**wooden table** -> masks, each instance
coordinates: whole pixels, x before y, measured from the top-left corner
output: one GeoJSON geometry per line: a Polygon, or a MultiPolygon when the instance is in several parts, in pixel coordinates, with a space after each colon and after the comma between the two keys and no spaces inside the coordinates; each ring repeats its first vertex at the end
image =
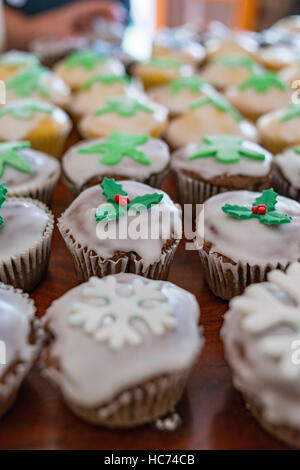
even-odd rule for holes
{"type": "MultiPolygon", "coordinates": [[[[247,411],[240,395],[233,387],[231,381],[231,373],[225,361],[219,334],[223,315],[227,309],[227,302],[219,300],[209,291],[203,280],[200,261],[197,251],[184,251],[184,242],[182,241],[177,252],[170,274],[169,280],[195,294],[201,307],[201,322],[203,326],[206,343],[203,352],[192,373],[186,392],[178,409],[184,423],[175,433],[161,432],[149,425],[130,430],[119,431],[93,427],[79,420],[64,405],[57,391],[42,377],[37,367],[31,372],[21,388],[19,396],[13,408],[0,422],[0,449],[178,449],[285,449],[285,446],[265,433],[247,411]]],[[[53,300],[78,284],[68,252],[56,227],[55,229],[49,270],[46,278],[32,293],[39,315],[43,315],[53,300]]],[[[57,218],[72,201],[72,196],[61,180],[56,188],[52,210],[57,218]]],[[[170,174],[164,182],[163,189],[176,200],[175,183],[170,174]]],[[[73,135],[70,142],[74,142],[77,138],[73,135]]]]}

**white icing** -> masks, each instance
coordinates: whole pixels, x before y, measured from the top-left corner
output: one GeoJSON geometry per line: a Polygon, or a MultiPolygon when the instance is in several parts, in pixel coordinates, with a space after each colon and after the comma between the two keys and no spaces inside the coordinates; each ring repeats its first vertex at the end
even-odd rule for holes
{"type": "Polygon", "coordinates": [[[284,176],[293,187],[300,190],[300,155],[294,152],[294,148],[289,148],[281,154],[276,157],[275,162],[276,166],[278,166],[284,176]]]}
{"type": "Polygon", "coordinates": [[[262,153],[266,156],[264,160],[257,160],[241,156],[239,162],[231,164],[219,163],[214,156],[190,160],[189,158],[195,154],[199,148],[206,144],[202,142],[189,144],[185,147],[173,153],[171,160],[171,166],[175,169],[190,171],[196,173],[206,180],[208,180],[218,176],[225,175],[230,176],[235,175],[239,175],[255,177],[262,177],[268,175],[271,169],[272,159],[272,155],[260,146],[251,142],[243,141],[242,146],[246,149],[253,150],[260,153],[262,153]]]}
{"type": "Polygon", "coordinates": [[[38,65],[39,63],[37,57],[33,54],[27,52],[16,50],[11,50],[1,55],[0,56],[0,66],[4,65],[7,66],[11,67],[33,65],[38,65]]]}
{"type": "Polygon", "coordinates": [[[98,143],[107,141],[107,139],[97,139],[99,140],[84,141],[70,148],[63,157],[62,162],[63,170],[67,177],[77,185],[82,186],[93,177],[100,175],[120,175],[140,181],[147,179],[150,175],[159,173],[166,168],[170,160],[170,155],[168,147],[161,139],[150,139],[145,144],[135,147],[144,153],[151,161],[151,165],[145,165],[135,161],[130,158],[125,156],[121,162],[115,165],[105,165],[100,163],[100,159],[104,155],[99,153],[93,154],[79,154],[78,150],[98,143]]]}
{"type": "MultiPolygon", "coordinates": [[[[122,314],[126,315],[126,303],[123,294],[132,290],[133,281],[138,280],[145,285],[158,286],[166,300],[164,301],[167,308],[173,312],[176,328],[170,329],[162,335],[154,335],[136,318],[134,326],[142,337],[142,341],[139,345],[125,344],[121,350],[112,350],[106,343],[95,341],[92,336],[84,333],[81,328],[70,327],[69,323],[71,306],[82,299],[83,291],[94,283],[93,279],[71,290],[52,304],[44,319],[56,336],[51,346],[51,356],[58,359],[60,366],[59,370],[48,367],[47,371],[60,387],[64,396],[83,406],[90,407],[98,406],[112,400],[119,394],[147,381],[165,374],[180,372],[189,369],[195,360],[203,344],[203,339],[199,334],[197,324],[199,316],[199,308],[194,296],[186,291],[168,282],[153,281],[130,274],[121,274],[112,277],[118,281],[116,291],[124,293],[117,297],[122,303],[118,313],[120,319],[122,314]]],[[[106,285],[110,285],[110,276],[99,282],[99,296],[107,294],[106,285]]],[[[152,311],[145,306],[143,310],[147,316],[152,311]]]]}
{"type": "Polygon", "coordinates": [[[300,59],[289,66],[283,68],[279,71],[278,76],[280,79],[290,85],[295,81],[300,79],[300,59]]]}
{"type": "Polygon", "coordinates": [[[49,216],[44,210],[38,207],[33,203],[20,200],[8,200],[3,205],[0,211],[0,215],[4,218],[4,223],[0,228],[0,260],[4,261],[21,254],[25,252],[41,240],[49,221],[49,216]]]}
{"type": "Polygon", "coordinates": [[[287,108],[285,107],[278,110],[268,113],[260,118],[257,122],[258,136],[259,140],[267,139],[271,141],[274,140],[274,143],[278,142],[284,142],[286,146],[291,146],[300,142],[299,127],[300,129],[300,116],[286,121],[280,121],[281,117],[287,112],[287,108]]]}
{"type": "Polygon", "coordinates": [[[204,236],[206,241],[212,243],[211,252],[221,254],[229,258],[235,262],[245,262],[252,266],[257,264],[260,265],[270,263],[285,263],[300,260],[300,204],[293,200],[280,196],[277,197],[276,211],[293,217],[290,223],[275,226],[271,226],[260,223],[256,218],[245,220],[237,219],[224,213],[221,208],[226,204],[235,204],[251,208],[256,199],[261,193],[245,191],[233,191],[216,195],[206,201],[204,205],[204,236]]]}
{"type": "Polygon", "coordinates": [[[276,44],[266,47],[260,48],[257,52],[257,59],[264,65],[269,68],[280,69],[294,62],[299,56],[299,52],[298,54],[294,48],[289,45],[285,45],[280,43],[276,44]]]}
{"type": "Polygon", "coordinates": [[[296,263],[289,267],[286,273],[276,270],[271,272],[268,276],[269,283],[258,284],[248,287],[243,295],[232,300],[229,311],[225,316],[225,321],[221,334],[225,347],[226,356],[233,370],[233,377],[235,386],[250,397],[257,405],[261,407],[264,419],[273,424],[286,425],[300,429],[300,373],[299,364],[293,360],[293,356],[299,349],[300,323],[300,296],[299,292],[300,274],[300,264],[296,263]],[[298,346],[293,346],[294,341],[298,342],[298,346]]]}

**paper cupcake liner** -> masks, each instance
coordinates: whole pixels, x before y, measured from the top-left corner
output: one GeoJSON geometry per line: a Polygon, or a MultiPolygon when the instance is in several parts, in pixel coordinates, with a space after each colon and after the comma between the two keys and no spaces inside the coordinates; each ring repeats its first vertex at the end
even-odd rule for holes
{"type": "Polygon", "coordinates": [[[33,149],[49,154],[59,159],[62,155],[64,150],[65,144],[70,130],[69,128],[58,134],[54,134],[56,135],[45,137],[47,136],[39,137],[33,137],[27,138],[30,142],[33,149]]]}
{"type": "Polygon", "coordinates": [[[81,407],[64,397],[65,402],[75,415],[86,421],[95,425],[105,426],[111,428],[128,428],[141,425],[155,420],[168,412],[180,401],[186,385],[190,369],[184,371],[158,378],[143,384],[123,393],[109,403],[98,408],[90,409],[81,407]]]}
{"type": "Polygon", "coordinates": [[[12,286],[8,285],[0,284],[1,288],[4,288],[17,294],[22,296],[25,301],[29,304],[32,309],[32,315],[33,327],[35,334],[35,342],[32,348],[31,357],[24,363],[17,365],[14,371],[7,375],[4,383],[0,383],[0,417],[9,410],[9,409],[13,404],[16,398],[18,391],[23,380],[29,371],[40,352],[44,335],[40,320],[35,315],[36,311],[33,300],[30,299],[27,294],[23,293],[20,289],[16,289],[12,286]]]}
{"type": "Polygon", "coordinates": [[[278,170],[275,165],[272,178],[273,182],[273,187],[275,191],[284,196],[298,201],[299,203],[300,201],[300,189],[298,189],[294,187],[285,179],[281,176],[279,171],[278,170]]]}
{"type": "Polygon", "coordinates": [[[241,295],[247,286],[253,283],[263,282],[267,280],[267,275],[271,270],[278,269],[285,271],[290,263],[283,264],[279,263],[270,263],[262,265],[254,265],[252,266],[247,263],[240,262],[233,264],[222,261],[222,256],[215,253],[208,253],[202,248],[198,248],[200,257],[202,263],[205,279],[210,289],[216,296],[229,301],[233,296],[241,295]]]}
{"type": "Polygon", "coordinates": [[[9,284],[26,292],[32,290],[41,280],[47,269],[50,255],[51,243],[54,224],[54,216],[44,203],[30,198],[8,198],[7,200],[23,201],[32,203],[46,212],[49,216],[49,220],[42,237],[34,246],[20,254],[2,262],[0,259],[0,281],[6,284],[9,284]]]}

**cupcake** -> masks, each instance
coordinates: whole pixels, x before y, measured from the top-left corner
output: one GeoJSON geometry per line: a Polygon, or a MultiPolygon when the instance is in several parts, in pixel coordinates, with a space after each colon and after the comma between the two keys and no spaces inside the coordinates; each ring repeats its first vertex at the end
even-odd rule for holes
{"type": "Polygon", "coordinates": [[[38,66],[39,62],[36,56],[33,54],[26,52],[14,50],[10,51],[0,55],[0,80],[6,80],[14,76],[18,72],[31,66],[38,66]]]}
{"type": "Polygon", "coordinates": [[[40,351],[43,335],[39,320],[35,316],[35,307],[33,301],[25,294],[20,290],[15,289],[11,286],[0,283],[0,358],[5,360],[0,361],[0,417],[9,410],[15,400],[22,382],[31,368],[40,351]]]}
{"type": "Polygon", "coordinates": [[[294,33],[300,33],[300,15],[290,15],[279,20],[271,27],[274,28],[278,28],[286,30],[287,32],[294,33]]]}
{"type": "Polygon", "coordinates": [[[56,159],[46,154],[30,149],[30,142],[22,141],[16,142],[8,142],[0,143],[0,184],[6,183],[8,191],[8,196],[29,197],[37,199],[50,205],[55,187],[60,175],[60,164],[56,159]]]}
{"type": "Polygon", "coordinates": [[[251,57],[244,55],[218,55],[212,58],[210,62],[206,66],[201,73],[201,77],[219,90],[222,91],[226,90],[229,86],[236,85],[250,77],[252,74],[260,71],[260,67],[251,57]]]}
{"type": "Polygon", "coordinates": [[[268,187],[271,179],[272,157],[270,153],[255,143],[243,140],[241,137],[225,135],[217,135],[213,136],[205,136],[200,143],[192,143],[173,153],[171,160],[171,166],[176,176],[181,202],[198,204],[202,203],[210,197],[220,192],[243,189],[254,191],[260,191],[268,187]]]}
{"type": "Polygon", "coordinates": [[[6,80],[5,84],[6,88],[6,102],[27,98],[46,100],[60,107],[65,108],[70,100],[71,96],[70,89],[58,75],[43,67],[39,66],[33,66],[20,71],[10,78],[6,80]]]}
{"type": "Polygon", "coordinates": [[[289,89],[286,84],[279,79],[274,73],[267,72],[259,75],[254,75],[243,81],[236,86],[229,87],[226,94],[227,99],[238,109],[238,111],[248,119],[255,121],[264,114],[281,107],[291,101],[291,94],[289,89]]]}
{"type": "Polygon", "coordinates": [[[151,138],[146,135],[136,135],[114,132],[107,139],[94,140],[82,142],[70,148],[65,154],[62,159],[62,164],[64,180],[67,185],[75,197],[86,188],[102,182],[104,177],[112,177],[116,180],[130,179],[142,182],[159,188],[168,170],[170,159],[170,155],[168,147],[162,140],[151,138]]]}
{"type": "Polygon", "coordinates": [[[67,114],[62,110],[49,103],[38,100],[30,99],[24,99],[11,102],[0,107],[0,142],[26,140],[30,142],[33,149],[50,154],[56,157],[60,157],[64,147],[66,139],[72,127],[71,121],[67,114]]]}
{"type": "Polygon", "coordinates": [[[192,104],[186,112],[171,122],[166,129],[165,136],[167,141],[172,149],[180,148],[190,143],[201,140],[204,136],[214,134],[228,134],[241,136],[247,140],[256,140],[256,129],[254,125],[244,119],[234,107],[221,97],[214,97],[210,96],[201,98],[192,104]]]}
{"type": "Polygon", "coordinates": [[[232,369],[234,386],[241,392],[247,404],[247,408],[265,430],[277,438],[292,446],[300,447],[299,384],[299,327],[300,305],[299,291],[300,279],[300,263],[294,263],[287,269],[286,273],[276,270],[268,274],[268,282],[254,285],[246,289],[245,293],[231,301],[229,310],[225,315],[224,325],[221,331],[221,335],[224,345],[226,359],[232,369]]]}
{"type": "Polygon", "coordinates": [[[161,36],[155,40],[152,50],[152,57],[161,57],[170,59],[193,65],[193,66],[198,67],[205,60],[206,56],[206,51],[204,47],[200,44],[194,41],[188,40],[180,40],[174,37],[172,38],[168,38],[161,36]]]}
{"type": "Polygon", "coordinates": [[[281,69],[278,74],[278,77],[289,86],[291,86],[295,89],[293,86],[293,83],[300,80],[300,60],[297,60],[290,65],[281,69]]]}
{"type": "Polygon", "coordinates": [[[206,46],[207,56],[209,60],[218,56],[235,55],[250,57],[254,57],[255,53],[257,49],[257,42],[248,35],[231,33],[225,38],[212,38],[207,41],[205,45],[206,46]]]}
{"type": "Polygon", "coordinates": [[[94,76],[101,74],[109,74],[122,75],[124,72],[124,67],[121,62],[116,59],[100,55],[95,50],[89,49],[82,51],[78,51],[71,54],[66,58],[58,62],[54,68],[54,71],[74,90],[78,89],[94,76]]]}
{"type": "Polygon", "coordinates": [[[298,59],[299,55],[298,48],[290,44],[279,43],[273,44],[259,48],[256,54],[256,60],[262,65],[266,68],[274,71],[278,71],[290,65],[298,59]]]}
{"type": "Polygon", "coordinates": [[[273,183],[274,187],[279,193],[292,199],[294,199],[300,202],[300,147],[293,147],[287,149],[281,154],[276,157],[274,164],[273,183]]]}
{"type": "Polygon", "coordinates": [[[300,246],[299,242],[300,220],[300,204],[293,200],[280,196],[273,190],[269,189],[259,193],[247,191],[234,191],[219,194],[208,199],[204,205],[204,237],[203,234],[202,225],[203,218],[199,216],[196,240],[204,270],[205,277],[210,288],[215,295],[227,300],[242,293],[248,284],[265,281],[267,273],[273,269],[286,269],[290,263],[300,260],[300,246]]]}
{"type": "Polygon", "coordinates": [[[197,100],[206,96],[215,96],[217,93],[215,89],[209,84],[205,82],[198,76],[190,76],[192,77],[182,78],[174,80],[168,84],[154,87],[147,93],[150,99],[164,106],[168,109],[171,116],[175,116],[184,113],[189,107],[192,104],[197,100]]]}
{"type": "Polygon", "coordinates": [[[125,75],[107,75],[98,75],[85,82],[82,86],[73,96],[72,101],[70,104],[69,109],[73,117],[77,120],[83,116],[83,115],[92,113],[105,105],[107,99],[111,97],[122,96],[132,96],[137,93],[138,87],[139,85],[136,86],[129,76],[125,75]]]}
{"type": "Polygon", "coordinates": [[[47,270],[50,253],[51,241],[54,223],[54,218],[52,214],[49,210],[42,202],[28,198],[6,198],[7,191],[5,184],[1,184],[0,189],[1,218],[0,223],[0,281],[6,284],[12,285],[25,291],[30,291],[39,283],[47,270]]]}
{"type": "Polygon", "coordinates": [[[132,71],[133,75],[138,78],[143,82],[145,88],[148,89],[151,87],[166,84],[176,79],[181,78],[188,77],[192,75],[194,71],[194,67],[192,65],[184,63],[178,60],[167,57],[162,57],[156,56],[150,58],[150,60],[146,62],[141,62],[134,65],[132,71]]]}
{"type": "Polygon", "coordinates": [[[66,404],[78,417],[92,424],[115,428],[129,428],[153,421],[169,412],[180,400],[191,370],[202,348],[204,342],[201,329],[198,328],[199,308],[196,299],[193,295],[169,282],[149,280],[133,274],[118,274],[99,279],[93,276],[85,283],[74,288],[55,301],[48,310],[44,319],[44,326],[50,337],[42,358],[46,377],[52,380],[58,387],[66,404]]]}
{"type": "Polygon", "coordinates": [[[262,146],[266,148],[274,154],[282,152],[285,148],[300,145],[300,136],[299,132],[300,124],[300,105],[290,103],[284,107],[266,114],[261,117],[257,122],[258,135],[258,139],[262,146]]]}
{"type": "Polygon", "coordinates": [[[116,97],[108,98],[105,105],[94,112],[83,117],[79,123],[79,130],[83,138],[92,139],[108,137],[113,131],[136,134],[148,134],[154,137],[161,135],[167,124],[168,110],[164,107],[148,100],[143,97],[136,98],[126,97],[116,97]]]}
{"type": "Polygon", "coordinates": [[[144,184],[132,181],[124,181],[120,184],[116,183],[114,179],[104,178],[100,186],[94,186],[83,191],[73,202],[60,218],[58,224],[59,229],[72,256],[77,275],[80,282],[87,281],[92,274],[100,277],[121,272],[129,272],[139,274],[154,279],[166,279],[181,235],[181,212],[167,194],[144,184]]]}

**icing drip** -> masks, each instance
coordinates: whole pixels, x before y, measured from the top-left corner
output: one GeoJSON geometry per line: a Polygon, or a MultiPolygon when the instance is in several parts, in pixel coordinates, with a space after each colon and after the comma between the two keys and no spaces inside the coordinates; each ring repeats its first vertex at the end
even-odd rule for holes
{"type": "Polygon", "coordinates": [[[283,153],[277,156],[275,160],[275,165],[280,168],[281,171],[284,176],[293,187],[300,190],[300,155],[295,152],[294,148],[290,148],[283,153]]]}

